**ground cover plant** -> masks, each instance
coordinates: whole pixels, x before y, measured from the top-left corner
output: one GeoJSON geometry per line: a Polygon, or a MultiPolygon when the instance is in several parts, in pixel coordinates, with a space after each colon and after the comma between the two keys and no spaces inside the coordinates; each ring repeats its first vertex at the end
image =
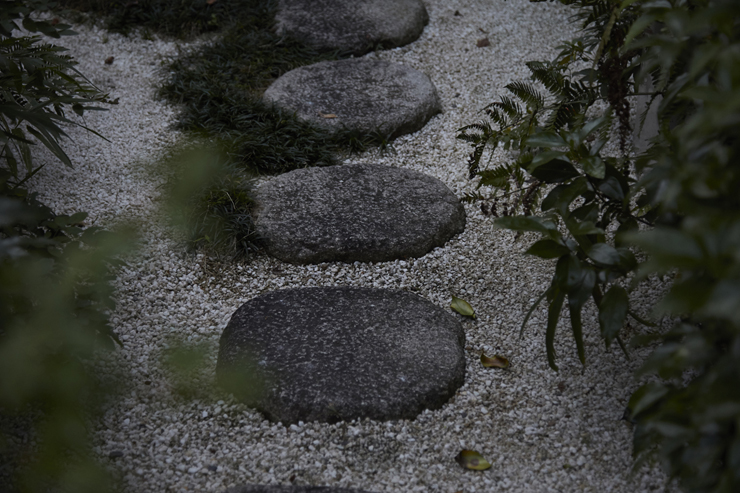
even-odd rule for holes
{"type": "Polygon", "coordinates": [[[230,187],[209,186],[197,194],[199,200],[195,203],[190,238],[193,246],[204,246],[215,252],[244,255],[258,243],[252,224],[249,186],[233,187],[239,183],[248,184],[248,173],[280,173],[303,167],[336,165],[340,154],[365,151],[371,145],[387,146],[387,138],[380,132],[368,135],[349,130],[333,132],[313,126],[290,113],[262,102],[260,97],[270,83],[284,73],[300,66],[341,57],[342,53],[317,51],[285,36],[274,33],[275,4],[270,2],[244,2],[251,7],[214,42],[173,60],[168,69],[170,76],[160,90],[160,95],[183,106],[179,126],[203,138],[216,139],[229,161],[222,169],[231,171],[221,174],[217,181],[230,187]],[[227,197],[242,197],[238,206],[227,197]],[[228,225],[225,230],[214,226],[218,223],[228,225]]]}
{"type": "Polygon", "coordinates": [[[336,132],[316,127],[287,112],[261,102],[262,94],[272,81],[289,70],[320,61],[347,57],[348,53],[318,51],[274,31],[274,21],[277,1],[210,2],[173,0],[156,0],[136,2],[101,0],[64,0],[65,5],[105,16],[108,29],[127,32],[136,27],[178,37],[186,37],[217,30],[220,34],[210,42],[170,61],[165,70],[169,75],[160,89],[160,95],[181,107],[179,127],[201,140],[216,142],[214,154],[228,158],[219,176],[195,194],[198,198],[191,203],[190,245],[194,247],[203,247],[215,254],[242,255],[257,247],[251,216],[249,178],[252,173],[280,173],[303,167],[336,165],[340,155],[364,151],[372,146],[387,147],[389,139],[380,132],[365,134],[348,130],[336,132]],[[227,198],[236,196],[243,198],[236,204],[227,198]]]}
{"type": "Polygon", "coordinates": [[[686,490],[727,492],[740,490],[740,317],[740,204],[737,196],[740,156],[740,4],[730,0],[558,0],[573,7],[583,27],[582,36],[563,45],[555,60],[528,62],[533,82],[513,82],[505,87],[511,93],[486,107],[488,120],[461,128],[458,136],[473,146],[468,169],[484,191],[471,194],[468,200],[483,200],[482,207],[502,228],[540,233],[541,237],[526,252],[547,259],[557,259],[551,285],[534,305],[546,299],[548,309],[546,339],[548,363],[557,371],[554,343],[558,321],[566,298],[579,359],[586,364],[580,312],[590,299],[598,306],[600,330],[607,346],[615,341],[627,350],[619,334],[629,319],[646,327],[632,344],[659,343],[636,376],[653,376],[633,393],[625,418],[634,423],[634,456],[639,460],[657,456],[667,473],[686,490]],[[672,287],[651,315],[679,320],[668,332],[658,330],[630,310],[629,291],[638,282],[654,274],[673,276],[672,287]],[[641,126],[647,114],[629,115],[637,95],[644,95],[657,110],[657,133],[644,151],[634,151],[629,140],[634,126],[641,126]],[[491,154],[499,147],[514,156],[508,163],[488,165],[491,154]],[[608,156],[603,149],[616,131],[619,151],[608,156]],[[637,263],[634,251],[646,253],[648,261],[637,263]]]}
{"type": "Polygon", "coordinates": [[[5,376],[0,383],[0,488],[4,491],[46,491],[57,487],[71,491],[109,491],[111,481],[89,454],[87,423],[106,393],[90,364],[95,349],[121,344],[108,323],[108,312],[115,306],[109,276],[126,244],[120,237],[83,225],[87,214],[59,215],[39,201],[36,195],[27,191],[23,185],[44,167],[35,161],[38,146],[45,146],[63,165],[74,165],[62,148],[63,126],[77,124],[65,115],[71,111],[79,115],[112,102],[75,70],[75,61],[60,48],[40,39],[39,32],[53,38],[73,34],[69,26],[57,21],[32,20],[32,13],[45,11],[54,5],[42,0],[27,1],[13,0],[0,2],[0,200],[0,373],[5,376]],[[20,34],[20,25],[29,34],[20,34]]]}

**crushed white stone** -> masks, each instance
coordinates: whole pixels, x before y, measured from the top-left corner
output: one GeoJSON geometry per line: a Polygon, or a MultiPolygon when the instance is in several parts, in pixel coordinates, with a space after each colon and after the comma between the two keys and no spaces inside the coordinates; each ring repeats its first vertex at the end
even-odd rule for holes
{"type": "MultiPolygon", "coordinates": [[[[495,229],[475,205],[467,205],[468,223],[465,232],[421,259],[370,264],[289,265],[262,255],[251,260],[221,266],[203,257],[186,254],[159,213],[162,178],[153,170],[155,160],[184,139],[173,127],[178,110],[156,99],[154,86],[161,78],[162,61],[185,46],[172,41],[110,34],[101,29],[79,26],[80,35],[60,41],[80,63],[79,70],[121,102],[109,111],[89,114],[85,123],[104,134],[109,143],[72,128],[66,145],[76,169],[50,164],[31,185],[56,212],[89,211],[88,224],[106,226],[133,219],[142,227],[142,246],[117,279],[119,307],[113,315],[114,328],[126,344],[105,361],[112,375],[116,364],[123,364],[130,375],[123,381],[121,398],[110,406],[94,433],[95,450],[129,492],[217,491],[245,483],[332,485],[387,492],[594,491],[629,492],[665,489],[665,476],[653,469],[642,468],[631,480],[631,426],[619,418],[636,383],[631,375],[647,353],[635,350],[628,362],[617,347],[605,352],[593,307],[583,316],[588,365],[580,366],[566,320],[561,323],[556,343],[560,373],[548,369],[544,345],[545,310],[537,309],[520,340],[519,329],[527,309],[548,284],[554,265],[521,254],[533,238],[495,229]],[[449,306],[452,294],[468,300],[478,313],[477,321],[462,320],[467,336],[468,365],[465,385],[443,409],[425,412],[411,421],[283,425],[269,423],[260,415],[213,388],[196,400],[176,396],[160,361],[163,350],[175,341],[207,344],[211,364],[205,382],[213,376],[218,338],[233,312],[244,302],[264,292],[281,288],[324,285],[349,285],[412,290],[441,306],[449,306]],[[494,465],[485,472],[463,471],[453,459],[462,448],[476,449],[494,465]],[[478,362],[479,351],[507,356],[512,362],[511,371],[485,370],[478,362]],[[108,459],[117,450],[123,457],[108,459]]],[[[408,46],[368,55],[408,65],[429,75],[439,91],[445,110],[420,131],[394,141],[395,154],[378,157],[374,152],[353,159],[415,169],[439,178],[458,195],[475,190],[466,176],[467,144],[455,140],[456,130],[482,117],[481,109],[504,91],[505,84],[528,76],[525,61],[553,57],[556,45],[572,36],[575,27],[566,8],[554,4],[496,0],[425,0],[431,19],[419,40],[408,46]],[[491,46],[478,48],[476,41],[487,36],[491,46]]],[[[658,298],[660,284],[634,292],[643,312],[658,298]]]]}

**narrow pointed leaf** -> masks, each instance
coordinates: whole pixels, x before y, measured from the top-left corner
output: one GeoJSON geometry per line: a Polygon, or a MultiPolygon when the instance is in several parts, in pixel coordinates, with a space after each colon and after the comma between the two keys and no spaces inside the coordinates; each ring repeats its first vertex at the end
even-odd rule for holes
{"type": "Polygon", "coordinates": [[[622,287],[615,285],[605,294],[599,305],[599,322],[602,335],[605,339],[607,348],[608,347],[624,325],[628,310],[628,297],[627,293],[622,287]]]}
{"type": "Polygon", "coordinates": [[[462,467],[466,469],[477,470],[485,470],[490,468],[491,464],[476,451],[468,450],[463,450],[455,457],[455,461],[462,467]]]}
{"type": "Polygon", "coordinates": [[[630,398],[628,405],[629,414],[631,418],[636,418],[637,416],[651,407],[668,393],[668,388],[661,384],[652,382],[644,385],[634,392],[630,398]]]}
{"type": "Polygon", "coordinates": [[[553,240],[547,239],[536,241],[525,253],[545,259],[550,259],[559,257],[570,253],[570,249],[567,247],[553,240]]]}
{"type": "Polygon", "coordinates": [[[553,147],[563,147],[567,145],[564,139],[556,133],[551,131],[543,131],[532,135],[525,139],[525,143],[527,146],[548,148],[553,147]]]}
{"type": "Polygon", "coordinates": [[[555,362],[556,354],[554,346],[555,334],[558,321],[560,316],[560,312],[565,298],[565,293],[560,288],[556,287],[555,290],[555,295],[549,306],[548,313],[548,317],[546,335],[546,350],[549,367],[558,372],[558,367],[555,362]]]}
{"type": "Polygon", "coordinates": [[[588,257],[597,262],[606,265],[615,265],[620,262],[620,258],[619,254],[615,248],[605,243],[596,243],[586,251],[588,257]]]}
{"type": "Polygon", "coordinates": [[[581,310],[569,302],[569,310],[572,329],[576,345],[578,357],[582,365],[585,365],[585,350],[583,338],[581,315],[581,310]]]}
{"type": "Polygon", "coordinates": [[[552,230],[557,231],[557,226],[550,220],[534,216],[510,216],[497,218],[494,222],[494,226],[519,231],[532,231],[544,233],[547,233],[552,230]]]}
{"type": "Polygon", "coordinates": [[[470,317],[474,319],[477,318],[472,307],[468,302],[453,295],[451,304],[451,308],[458,313],[464,316],[470,317]]]}
{"type": "Polygon", "coordinates": [[[494,355],[493,357],[489,357],[484,354],[481,354],[480,360],[483,367],[488,368],[498,368],[505,369],[509,367],[510,363],[508,359],[502,356],[498,355],[494,355]]]}
{"type": "MultiPolygon", "coordinates": [[[[625,195],[621,185],[617,179],[613,176],[609,176],[604,182],[599,185],[598,189],[608,197],[614,200],[620,201],[624,199],[625,195]]],[[[599,178],[603,178],[603,174],[602,176],[599,178]]]]}
{"type": "Polygon", "coordinates": [[[560,159],[565,157],[565,151],[545,151],[535,155],[530,164],[531,168],[529,169],[534,169],[539,166],[547,163],[556,158],[560,159]]]}
{"type": "Polygon", "coordinates": [[[548,292],[549,291],[545,290],[541,294],[537,299],[530,307],[525,317],[520,330],[519,338],[521,339],[523,336],[524,330],[527,323],[535,309],[537,308],[543,299],[547,296],[548,292]]]}
{"type": "Polygon", "coordinates": [[[530,174],[539,180],[548,183],[557,183],[580,176],[580,174],[572,164],[566,161],[559,159],[554,159],[548,162],[530,170],[530,174]]]}
{"type": "Polygon", "coordinates": [[[600,157],[596,156],[589,156],[582,160],[582,164],[586,173],[591,176],[598,179],[603,179],[605,175],[606,168],[604,163],[600,157]]]}

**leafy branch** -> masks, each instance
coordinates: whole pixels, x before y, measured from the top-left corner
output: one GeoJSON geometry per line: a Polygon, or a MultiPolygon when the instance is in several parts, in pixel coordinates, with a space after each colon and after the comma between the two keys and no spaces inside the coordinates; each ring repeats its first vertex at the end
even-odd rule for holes
{"type": "MultiPolygon", "coordinates": [[[[566,298],[579,360],[585,362],[581,310],[589,298],[597,305],[600,332],[608,347],[614,340],[627,352],[619,333],[629,317],[646,326],[655,326],[630,310],[626,280],[633,286],[651,274],[676,275],[668,294],[653,308],[653,317],[674,316],[682,321],[667,332],[648,330],[632,339],[632,345],[658,344],[637,375],[658,377],[634,391],[625,417],[634,425],[635,468],[648,458],[658,456],[670,478],[678,478],[686,491],[726,492],[740,490],[740,453],[738,437],[740,418],[740,246],[740,118],[740,4],[732,0],[672,0],[661,2],[630,0],[558,0],[577,9],[574,17],[582,22],[582,36],[562,46],[560,54],[552,62],[528,62],[533,81],[546,89],[544,97],[522,82],[506,86],[513,97],[502,97],[487,121],[461,128],[459,137],[474,146],[467,166],[480,187],[493,187],[493,201],[524,190],[522,183],[541,183],[547,191],[536,217],[527,206],[494,220],[499,227],[541,234],[526,252],[547,259],[557,259],[552,282],[526,314],[524,325],[543,299],[548,304],[545,342],[549,366],[556,370],[555,340],[557,324],[566,298]],[[640,94],[657,110],[656,132],[645,151],[633,156],[628,141],[632,129],[631,102],[640,94]],[[494,162],[492,152],[500,147],[514,155],[508,163],[494,162]],[[606,142],[616,133],[620,156],[605,155],[606,142]],[[632,251],[639,247],[649,260],[638,265],[632,251]]],[[[647,110],[636,118],[640,130],[649,123],[647,110]]],[[[477,191],[470,199],[484,200],[485,195],[477,191]]]]}

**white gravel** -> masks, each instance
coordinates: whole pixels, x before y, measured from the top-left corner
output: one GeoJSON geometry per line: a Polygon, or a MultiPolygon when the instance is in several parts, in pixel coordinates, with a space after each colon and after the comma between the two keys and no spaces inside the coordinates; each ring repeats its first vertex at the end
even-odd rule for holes
{"type": "MultiPolygon", "coordinates": [[[[162,57],[178,53],[178,43],[107,34],[104,30],[80,26],[80,35],[61,41],[80,63],[79,70],[121,102],[109,111],[89,115],[85,122],[110,139],[110,143],[71,128],[72,141],[66,145],[76,170],[52,163],[31,186],[58,212],[90,211],[89,224],[108,226],[126,218],[138,221],[142,228],[142,248],[117,279],[119,306],[112,320],[126,346],[109,357],[108,365],[123,363],[129,373],[121,400],[109,408],[94,433],[95,450],[129,492],[219,491],[241,483],[296,484],[351,486],[377,492],[438,491],[442,492],[553,491],[635,492],[666,489],[662,473],[644,468],[631,479],[631,427],[619,418],[636,383],[631,375],[646,353],[636,351],[628,362],[617,348],[605,352],[592,306],[583,317],[588,365],[581,367],[567,323],[562,323],[557,339],[559,374],[547,368],[544,345],[545,310],[535,312],[521,341],[518,330],[529,305],[547,285],[554,265],[521,254],[532,238],[494,229],[475,205],[467,205],[467,231],[419,260],[366,264],[326,264],[296,267],[264,256],[224,266],[200,256],[186,255],[158,212],[162,181],[151,169],[155,160],[184,137],[172,128],[177,110],[154,98],[162,57]],[[466,383],[444,408],[408,421],[292,425],[270,424],[260,415],[213,389],[203,400],[185,400],[174,393],[160,362],[162,350],[174,339],[208,344],[212,364],[207,377],[212,379],[218,338],[236,307],[255,296],[281,287],[352,285],[413,290],[440,306],[449,306],[452,293],[469,301],[478,313],[478,321],[462,321],[467,335],[468,361],[466,383]],[[462,448],[476,449],[494,465],[485,472],[464,471],[452,460],[462,448]],[[477,362],[480,350],[507,356],[513,364],[510,371],[486,370],[477,362]],[[121,458],[108,459],[113,451],[124,452],[121,458]],[[109,55],[116,58],[110,66],[102,63],[109,55]]],[[[396,154],[379,157],[373,152],[358,158],[419,170],[439,178],[458,195],[475,188],[466,178],[467,145],[454,139],[458,128],[481,117],[480,109],[504,92],[505,83],[528,76],[524,61],[553,57],[554,47],[574,34],[567,10],[559,5],[509,0],[425,0],[431,19],[420,39],[409,46],[369,55],[406,64],[428,74],[437,87],[446,110],[419,132],[395,140],[396,154]],[[477,49],[476,40],[488,36],[492,46],[477,49]]],[[[657,297],[656,289],[635,292],[635,300],[649,306],[657,297]]]]}

